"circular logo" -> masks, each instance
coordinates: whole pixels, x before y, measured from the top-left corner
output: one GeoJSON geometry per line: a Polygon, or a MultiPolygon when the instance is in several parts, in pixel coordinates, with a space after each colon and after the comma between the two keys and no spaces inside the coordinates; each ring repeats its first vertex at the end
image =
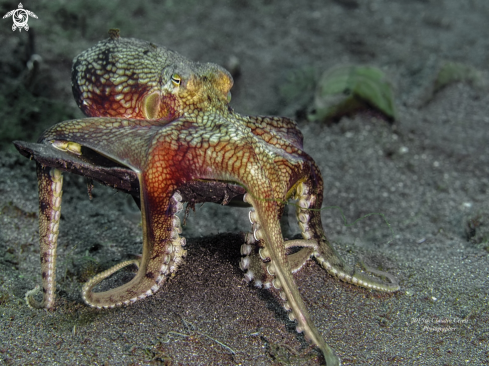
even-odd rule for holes
{"type": "Polygon", "coordinates": [[[28,20],[30,16],[37,19],[37,15],[32,12],[28,10],[24,9],[22,3],[19,3],[18,8],[9,12],[2,17],[5,18],[12,17],[13,21],[12,30],[14,31],[17,29],[21,30],[24,29],[27,31],[29,30],[28,20]]]}
{"type": "Polygon", "coordinates": [[[28,13],[23,9],[18,9],[13,13],[13,17],[12,15],[14,25],[19,28],[24,28],[26,25],[27,27],[28,17],[28,13]]]}

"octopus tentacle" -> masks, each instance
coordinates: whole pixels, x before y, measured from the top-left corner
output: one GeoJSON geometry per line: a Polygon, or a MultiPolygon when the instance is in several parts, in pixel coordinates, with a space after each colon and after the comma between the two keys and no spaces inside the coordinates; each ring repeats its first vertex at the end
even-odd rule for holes
{"type": "MultiPolygon", "coordinates": [[[[254,233],[250,232],[245,235],[245,243],[241,247],[241,253],[242,257],[239,264],[240,269],[244,272],[244,279],[248,282],[253,281],[254,287],[267,289],[271,288],[272,284],[273,276],[268,273],[266,263],[270,259],[263,257],[264,252],[260,246],[263,246],[263,240],[256,241],[253,234],[254,233]]],[[[252,222],[253,227],[256,228],[258,224],[252,222]]]]}
{"type": "Polygon", "coordinates": [[[370,272],[378,276],[384,276],[390,280],[389,284],[378,279],[359,272],[344,262],[327,240],[322,228],[320,212],[322,196],[318,195],[318,189],[313,187],[312,182],[306,181],[298,185],[296,194],[298,199],[297,216],[303,237],[308,240],[313,238],[317,240],[319,245],[315,248],[312,254],[321,266],[331,274],[346,282],[359,286],[387,292],[393,292],[399,290],[399,285],[390,274],[376,270],[370,272]]]}
{"type": "Polygon", "coordinates": [[[284,146],[291,145],[298,149],[302,150],[303,146],[303,136],[301,131],[299,130],[295,121],[284,117],[266,116],[260,116],[258,117],[250,116],[241,117],[242,121],[250,130],[254,135],[258,136],[266,142],[276,145],[284,144],[284,146]]]}
{"type": "Polygon", "coordinates": [[[182,210],[181,195],[176,191],[171,198],[166,200],[165,210],[156,210],[154,204],[145,189],[144,178],[140,176],[141,196],[141,208],[143,228],[143,253],[141,259],[125,261],[95,276],[84,285],[82,293],[84,301],[92,307],[103,308],[109,308],[117,306],[126,305],[153,294],[159,289],[167,275],[175,272],[182,259],[186,255],[186,251],[181,247],[185,245],[185,238],[178,236],[181,232],[180,221],[176,214],[182,210]],[[104,292],[95,293],[91,290],[104,279],[121,269],[135,263],[138,267],[138,272],[134,278],[126,284],[104,292]]]}
{"type": "Polygon", "coordinates": [[[93,288],[102,281],[121,269],[130,265],[136,265],[139,270],[140,261],[138,258],[133,260],[128,260],[120,263],[102,272],[91,278],[83,285],[82,292],[82,296],[85,302],[89,303],[89,298],[92,297],[91,293],[93,288]]]}
{"type": "Polygon", "coordinates": [[[47,167],[37,164],[37,171],[39,195],[39,223],[40,245],[40,256],[41,262],[43,301],[40,303],[34,299],[34,295],[39,291],[39,286],[25,294],[25,299],[29,307],[34,308],[44,308],[49,309],[54,308],[55,299],[56,277],[56,255],[60,216],[63,178],[60,170],[47,167]]]}
{"type": "Polygon", "coordinates": [[[255,211],[250,217],[253,221],[254,227],[254,235],[255,239],[261,241],[264,246],[261,251],[260,257],[270,259],[266,267],[269,274],[273,277],[272,284],[275,289],[279,290],[279,294],[284,302],[284,307],[287,311],[291,311],[288,317],[292,320],[296,320],[298,324],[296,329],[299,333],[304,332],[307,339],[311,340],[322,352],[328,366],[341,364],[338,357],[335,354],[331,347],[329,347],[315,326],[310,317],[306,307],[300,295],[292,274],[291,268],[287,259],[280,226],[275,216],[281,211],[279,205],[284,203],[262,200],[253,198],[251,194],[247,193],[244,198],[247,203],[251,204],[255,211]]]}
{"type": "Polygon", "coordinates": [[[300,270],[311,257],[318,246],[317,242],[313,240],[299,240],[297,239],[285,241],[285,248],[288,249],[295,247],[303,247],[295,253],[287,255],[287,258],[291,267],[292,273],[295,273],[300,270]]]}

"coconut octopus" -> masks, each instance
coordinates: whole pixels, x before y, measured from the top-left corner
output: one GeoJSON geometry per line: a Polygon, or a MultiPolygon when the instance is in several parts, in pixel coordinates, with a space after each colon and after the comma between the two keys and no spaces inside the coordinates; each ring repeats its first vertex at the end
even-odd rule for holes
{"type": "Polygon", "coordinates": [[[241,249],[240,267],[245,273],[246,280],[259,287],[276,289],[291,320],[297,321],[297,331],[302,333],[322,351],[327,365],[340,365],[340,361],[313,323],[292,276],[312,257],[327,271],[345,282],[380,291],[394,292],[400,288],[388,273],[389,283],[372,276],[347,264],[338,256],[323,232],[320,213],[323,197],[323,181],[316,163],[303,149],[303,137],[295,122],[287,118],[242,116],[229,106],[233,78],[225,69],[212,63],[195,63],[173,51],[141,40],[121,38],[117,30],[111,30],[109,38],[82,53],[74,59],[72,71],[72,87],[77,104],[89,118],[66,121],[55,125],[44,132],[36,144],[14,142],[20,152],[37,160],[43,300],[40,304],[33,298],[34,290],[26,294],[27,303],[34,308],[54,308],[56,247],[59,227],[63,177],[62,170],[81,174],[133,194],[141,209],[143,230],[143,250],[140,258],[123,262],[97,275],[84,284],[82,294],[84,301],[94,308],[109,308],[131,304],[155,293],[169,275],[176,271],[186,253],[178,212],[182,209],[182,202],[215,201],[225,204],[234,196],[241,196],[251,207],[249,214],[253,232],[247,234],[241,249]],[[297,219],[302,232],[302,239],[284,240],[279,221],[289,198],[297,200],[297,219]],[[93,288],[108,276],[131,264],[138,266],[138,272],[130,282],[108,291],[94,293],[93,288]]]}

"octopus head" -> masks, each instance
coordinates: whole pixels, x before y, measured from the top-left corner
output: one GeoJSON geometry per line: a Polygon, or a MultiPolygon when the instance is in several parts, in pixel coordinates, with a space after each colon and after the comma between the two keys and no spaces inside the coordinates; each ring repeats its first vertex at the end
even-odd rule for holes
{"type": "Polygon", "coordinates": [[[203,64],[193,62],[171,50],[146,42],[134,39],[111,37],[75,57],[72,70],[72,90],[78,105],[88,117],[113,117],[170,121],[186,115],[194,115],[203,110],[221,110],[227,107],[230,99],[230,90],[233,84],[232,76],[222,67],[209,63],[203,64]]]}
{"type": "Polygon", "coordinates": [[[221,110],[227,106],[231,98],[230,90],[233,84],[233,80],[230,74],[223,68],[215,64],[209,63],[204,64],[190,62],[185,65],[177,65],[174,72],[170,77],[172,86],[167,89],[168,93],[163,93],[163,99],[167,98],[170,94],[178,106],[176,109],[190,115],[199,113],[203,111],[216,111],[221,110]]]}

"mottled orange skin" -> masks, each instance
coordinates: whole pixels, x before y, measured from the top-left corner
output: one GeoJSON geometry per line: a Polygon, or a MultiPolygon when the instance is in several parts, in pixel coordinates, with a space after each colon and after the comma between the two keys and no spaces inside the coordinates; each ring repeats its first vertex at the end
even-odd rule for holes
{"type": "MultiPolygon", "coordinates": [[[[246,188],[245,200],[253,207],[250,217],[253,227],[253,234],[242,247],[243,258],[240,266],[246,271],[246,277],[257,285],[276,288],[283,299],[285,307],[298,322],[298,328],[321,349],[328,365],[338,365],[339,361],[312,322],[292,276],[312,255],[329,272],[348,282],[385,291],[397,291],[397,284],[387,284],[357,272],[338,257],[323,232],[319,210],[322,204],[323,182],[319,170],[311,157],[302,150],[302,134],[291,119],[276,117],[251,117],[238,115],[228,106],[229,94],[233,81],[228,72],[217,65],[194,63],[173,52],[139,40],[111,37],[75,58],[73,69],[73,89],[78,105],[90,118],[63,122],[52,127],[40,137],[39,142],[79,153],[70,146],[89,148],[135,171],[139,177],[144,241],[142,260],[125,262],[94,277],[83,288],[83,299],[93,307],[111,307],[130,303],[156,292],[167,275],[175,271],[185,253],[178,219],[174,215],[179,207],[178,188],[186,182],[194,180],[214,180],[235,182],[246,188]],[[291,196],[298,199],[298,217],[304,239],[284,242],[279,223],[286,201],[291,196]],[[139,265],[138,274],[129,283],[106,292],[94,293],[91,288],[115,271],[131,263],[139,265]],[[286,249],[293,246],[303,249],[287,257],[286,249]]],[[[54,196],[60,196],[59,175],[40,169],[39,178],[43,188],[40,194],[41,206],[57,208],[54,196]]],[[[41,257],[50,257],[54,250],[58,224],[53,221],[54,214],[48,211],[41,219],[42,227],[48,228],[41,242],[41,257]]],[[[54,281],[52,272],[48,273],[43,269],[43,287],[53,288],[54,281]]],[[[54,303],[54,292],[50,291],[40,306],[51,307],[54,303]]]]}

